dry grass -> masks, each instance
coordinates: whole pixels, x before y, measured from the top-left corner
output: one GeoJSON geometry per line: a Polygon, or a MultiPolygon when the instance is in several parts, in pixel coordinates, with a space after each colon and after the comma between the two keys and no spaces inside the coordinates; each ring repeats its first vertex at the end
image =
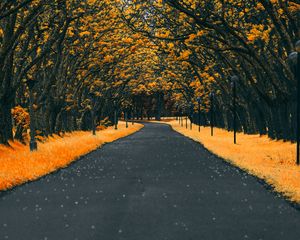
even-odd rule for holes
{"type": "Polygon", "coordinates": [[[295,164],[296,145],[289,142],[277,141],[270,140],[267,136],[251,135],[247,135],[240,133],[237,134],[237,145],[233,145],[233,133],[222,129],[215,128],[214,137],[210,137],[210,127],[205,128],[201,127],[201,133],[198,132],[198,126],[193,126],[193,130],[187,129],[184,127],[179,126],[178,121],[173,120],[173,121],[167,123],[172,126],[173,129],[190,138],[203,144],[205,148],[236,166],[245,170],[251,174],[263,179],[269,184],[273,186],[275,190],[281,193],[293,201],[300,203],[300,167],[295,164]]]}
{"type": "Polygon", "coordinates": [[[111,142],[117,139],[128,135],[137,131],[143,127],[141,124],[130,125],[126,130],[125,123],[120,122],[117,131],[110,127],[97,133],[97,136],[93,136],[90,132],[75,132],[70,134],[66,134],[63,138],[56,136],[50,138],[44,143],[40,143],[38,146],[39,150],[36,152],[30,153],[28,146],[25,146],[17,142],[11,143],[12,148],[10,148],[0,145],[0,190],[5,190],[28,181],[32,181],[41,177],[60,168],[64,168],[81,156],[93,150],[107,142],[111,142]]]}

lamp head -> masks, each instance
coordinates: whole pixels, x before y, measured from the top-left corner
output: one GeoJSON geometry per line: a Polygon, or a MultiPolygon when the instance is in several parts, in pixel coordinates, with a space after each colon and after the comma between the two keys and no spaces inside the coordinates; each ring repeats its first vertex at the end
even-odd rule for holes
{"type": "Polygon", "coordinates": [[[239,79],[240,78],[236,75],[233,75],[231,78],[231,86],[233,89],[235,85],[239,79]]]}
{"type": "Polygon", "coordinates": [[[240,78],[236,75],[233,75],[231,78],[231,82],[237,82],[239,79],[240,78]]]}
{"type": "Polygon", "coordinates": [[[298,40],[295,45],[295,49],[297,53],[300,53],[300,40],[298,40]]]}
{"type": "Polygon", "coordinates": [[[288,57],[288,61],[291,66],[295,66],[297,64],[298,54],[300,54],[300,53],[295,52],[291,52],[293,53],[290,53],[288,57]]]}

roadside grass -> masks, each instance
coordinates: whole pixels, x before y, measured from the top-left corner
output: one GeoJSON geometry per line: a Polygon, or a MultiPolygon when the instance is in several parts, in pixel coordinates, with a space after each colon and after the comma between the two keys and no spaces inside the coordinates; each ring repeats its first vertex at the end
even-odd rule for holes
{"type": "Polygon", "coordinates": [[[248,135],[241,133],[237,133],[237,144],[233,145],[233,132],[229,132],[223,129],[215,128],[214,131],[214,136],[210,136],[210,127],[201,127],[200,134],[198,131],[198,126],[194,125],[192,130],[190,130],[190,125],[188,125],[188,129],[179,125],[178,121],[174,120],[165,122],[168,124],[176,131],[192,139],[201,143],[208,150],[236,166],[263,180],[273,187],[275,191],[279,192],[292,201],[300,203],[300,167],[295,164],[296,144],[289,142],[271,140],[266,136],[252,135],[248,135]]]}
{"type": "Polygon", "coordinates": [[[29,147],[18,142],[11,142],[11,147],[0,145],[0,190],[6,190],[26,182],[35,180],[58,169],[67,167],[72,162],[76,160],[81,156],[91,152],[105,143],[113,141],[131,134],[141,129],[144,126],[140,124],[129,125],[129,128],[126,127],[124,122],[119,122],[118,130],[115,130],[114,127],[110,127],[104,130],[98,131],[96,136],[94,136],[89,132],[84,132],[80,131],[71,133],[67,133],[64,137],[56,136],[51,137],[44,142],[38,144],[38,151],[30,153],[29,147]]]}

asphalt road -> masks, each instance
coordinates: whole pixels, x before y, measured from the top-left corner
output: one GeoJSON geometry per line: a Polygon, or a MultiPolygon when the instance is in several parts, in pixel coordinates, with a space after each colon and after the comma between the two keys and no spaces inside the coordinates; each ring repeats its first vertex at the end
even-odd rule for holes
{"type": "Polygon", "coordinates": [[[300,212],[280,197],[269,191],[253,177],[225,163],[205,150],[198,144],[171,130],[169,126],[147,123],[141,131],[128,137],[106,145],[86,156],[68,168],[34,182],[18,187],[11,191],[0,194],[0,239],[29,240],[175,240],[206,240],[275,239],[293,240],[300,239],[300,212]]]}

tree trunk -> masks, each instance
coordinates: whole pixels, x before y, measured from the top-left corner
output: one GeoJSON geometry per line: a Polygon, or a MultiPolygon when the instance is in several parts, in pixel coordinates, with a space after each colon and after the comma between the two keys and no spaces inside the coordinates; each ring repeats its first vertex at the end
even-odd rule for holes
{"type": "Polygon", "coordinates": [[[11,140],[13,140],[13,136],[12,127],[13,129],[12,121],[11,108],[11,104],[7,103],[3,103],[5,104],[0,104],[0,144],[3,144],[8,145],[8,141],[11,140]]]}
{"type": "Polygon", "coordinates": [[[160,121],[161,119],[161,114],[163,106],[163,93],[158,93],[157,96],[157,103],[156,116],[155,120],[160,121]]]}

